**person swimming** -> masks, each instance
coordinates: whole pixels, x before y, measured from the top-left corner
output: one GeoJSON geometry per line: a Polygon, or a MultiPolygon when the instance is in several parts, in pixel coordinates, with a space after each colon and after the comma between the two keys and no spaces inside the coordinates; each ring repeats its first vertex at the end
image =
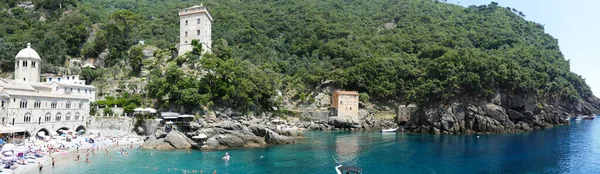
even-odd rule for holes
{"type": "Polygon", "coordinates": [[[224,155],[222,159],[227,161],[230,160],[230,155],[229,157],[228,152],[226,152],[225,157],[224,155]]]}

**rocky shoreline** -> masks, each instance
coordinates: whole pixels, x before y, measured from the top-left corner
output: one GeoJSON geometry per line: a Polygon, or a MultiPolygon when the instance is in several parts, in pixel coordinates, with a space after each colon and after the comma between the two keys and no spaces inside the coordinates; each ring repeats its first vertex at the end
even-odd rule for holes
{"type": "Polygon", "coordinates": [[[234,120],[227,117],[223,117],[218,119],[200,119],[189,123],[189,130],[184,132],[176,130],[165,132],[159,121],[151,120],[147,120],[142,124],[136,126],[136,132],[140,135],[147,137],[141,147],[145,149],[169,150],[180,149],[219,150],[231,148],[254,147],[263,147],[268,145],[287,144],[293,144],[299,139],[303,138],[303,131],[317,131],[340,130],[366,130],[388,128],[397,126],[393,119],[376,119],[370,118],[361,120],[359,128],[348,126],[353,124],[349,120],[333,117],[326,121],[301,121],[297,119],[292,119],[288,122],[283,120],[263,118],[242,119],[234,120]]]}
{"type": "Polygon", "coordinates": [[[185,131],[178,131],[164,132],[158,121],[154,120],[147,120],[143,123],[136,126],[136,132],[140,135],[147,137],[142,147],[146,149],[158,149],[162,150],[181,149],[218,150],[230,148],[257,147],[280,144],[292,144],[303,137],[302,131],[355,130],[376,130],[400,127],[402,131],[410,133],[443,134],[492,134],[522,132],[549,128],[561,125],[567,125],[571,116],[600,113],[600,102],[598,98],[592,97],[574,102],[548,102],[540,104],[535,97],[499,94],[494,98],[488,101],[455,102],[448,104],[434,104],[420,108],[406,124],[399,125],[393,118],[376,118],[362,109],[360,118],[340,117],[329,117],[325,120],[315,121],[308,121],[293,117],[289,117],[285,120],[275,119],[271,115],[255,116],[247,116],[239,114],[225,114],[209,115],[207,119],[200,118],[186,126],[185,131]]]}
{"type": "Polygon", "coordinates": [[[159,126],[159,123],[151,121],[137,127],[138,133],[148,135],[142,147],[145,149],[171,150],[176,149],[183,149],[216,150],[243,147],[262,147],[273,144],[294,144],[297,138],[302,138],[301,129],[290,127],[286,125],[277,125],[266,119],[238,120],[225,119],[200,119],[196,121],[189,123],[189,130],[184,133],[176,130],[165,132],[163,127],[159,126]]]}
{"type": "Polygon", "coordinates": [[[600,112],[600,103],[595,97],[573,102],[561,102],[540,104],[534,99],[521,99],[516,102],[498,98],[489,102],[457,102],[446,105],[434,105],[419,109],[415,115],[404,127],[409,132],[435,134],[493,134],[523,132],[544,129],[562,125],[569,125],[569,117],[581,115],[593,115],[600,112]],[[511,105],[522,106],[520,107],[508,107],[511,105]]]}

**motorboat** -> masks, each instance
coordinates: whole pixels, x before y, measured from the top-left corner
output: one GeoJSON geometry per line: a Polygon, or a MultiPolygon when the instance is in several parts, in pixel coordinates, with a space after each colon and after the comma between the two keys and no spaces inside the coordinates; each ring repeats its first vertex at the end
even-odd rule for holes
{"type": "Polygon", "coordinates": [[[356,174],[363,174],[360,172],[364,169],[354,166],[346,166],[339,164],[335,167],[337,174],[345,174],[349,173],[356,174]]]}
{"type": "Polygon", "coordinates": [[[356,174],[362,174],[361,172],[363,169],[356,166],[345,166],[340,164],[338,160],[333,157],[336,162],[337,166],[336,165],[335,169],[337,173],[338,174],[351,174],[349,173],[356,174]]]}
{"type": "Polygon", "coordinates": [[[391,129],[382,129],[381,132],[384,133],[393,133],[397,132],[398,128],[393,128],[391,129]]]}
{"type": "Polygon", "coordinates": [[[594,116],[590,116],[592,115],[583,117],[584,120],[593,120],[594,118],[594,116]]]}

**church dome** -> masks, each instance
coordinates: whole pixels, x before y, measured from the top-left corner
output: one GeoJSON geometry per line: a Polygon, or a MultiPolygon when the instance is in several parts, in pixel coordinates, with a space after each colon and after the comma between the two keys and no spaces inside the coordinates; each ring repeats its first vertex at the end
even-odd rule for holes
{"type": "Polygon", "coordinates": [[[39,55],[35,50],[31,48],[31,44],[29,43],[27,43],[27,48],[25,48],[19,51],[15,58],[31,58],[39,60],[41,60],[40,56],[39,55]]]}

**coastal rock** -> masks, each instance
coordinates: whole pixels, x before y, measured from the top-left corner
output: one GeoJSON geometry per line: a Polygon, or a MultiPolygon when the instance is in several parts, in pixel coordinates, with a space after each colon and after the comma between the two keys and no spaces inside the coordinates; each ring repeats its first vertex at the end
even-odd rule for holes
{"type": "Polygon", "coordinates": [[[325,93],[318,93],[315,97],[316,102],[317,100],[316,106],[319,107],[327,107],[331,105],[331,100],[330,95],[329,95],[325,93]]]}
{"type": "Polygon", "coordinates": [[[350,117],[344,116],[338,116],[334,117],[329,117],[328,122],[328,124],[333,126],[336,128],[347,128],[360,127],[360,122],[358,119],[350,117]]]}
{"type": "Polygon", "coordinates": [[[244,140],[239,137],[231,135],[218,135],[216,138],[216,139],[219,143],[220,144],[229,147],[244,147],[244,140]]]}
{"type": "Polygon", "coordinates": [[[204,144],[201,149],[204,150],[210,150],[217,149],[219,145],[219,141],[217,140],[217,136],[213,136],[215,137],[212,137],[208,139],[204,143],[204,144]]]}
{"type": "Polygon", "coordinates": [[[214,129],[210,128],[204,128],[206,129],[202,129],[197,132],[199,133],[195,135],[202,134],[204,134],[208,136],[208,137],[212,137],[216,135],[217,133],[214,129]]]}
{"type": "Polygon", "coordinates": [[[191,130],[196,131],[194,130],[198,130],[202,127],[199,123],[195,122],[191,122],[190,125],[191,130]]]}
{"type": "Polygon", "coordinates": [[[255,124],[251,124],[251,125],[247,127],[251,130],[254,135],[261,137],[265,137],[267,134],[267,130],[263,125],[255,124]]]}
{"type": "Polygon", "coordinates": [[[172,145],[164,141],[164,138],[157,139],[156,137],[152,136],[150,136],[141,146],[142,149],[147,149],[166,150],[172,150],[176,148],[172,146],[172,145]]]}
{"type": "Polygon", "coordinates": [[[193,141],[184,134],[178,131],[174,130],[167,134],[164,140],[166,142],[172,145],[174,148],[179,149],[187,149],[192,148],[192,146],[196,143],[193,141]]]}
{"type": "Polygon", "coordinates": [[[161,129],[157,129],[154,134],[154,137],[158,139],[163,138],[165,138],[167,135],[168,134],[161,129]]]}
{"type": "Polygon", "coordinates": [[[141,127],[137,127],[137,129],[136,129],[138,134],[145,134],[145,132],[144,128],[140,126],[141,127]]]}
{"type": "Polygon", "coordinates": [[[295,143],[294,139],[293,138],[280,135],[275,132],[271,130],[267,130],[268,133],[267,134],[265,137],[265,142],[271,144],[291,144],[295,143]]]}
{"type": "Polygon", "coordinates": [[[519,121],[517,120],[522,120],[524,117],[524,115],[518,112],[511,109],[508,112],[508,113],[510,120],[519,121]]]}
{"type": "Polygon", "coordinates": [[[490,103],[489,103],[485,105],[485,110],[486,114],[485,115],[494,119],[498,121],[503,121],[508,120],[508,116],[505,112],[503,107],[490,103]]]}
{"type": "Polygon", "coordinates": [[[238,123],[234,123],[230,121],[225,121],[221,122],[217,125],[214,127],[221,128],[228,130],[242,130],[243,126],[242,124],[238,123]]]}
{"type": "Polygon", "coordinates": [[[298,137],[302,135],[299,132],[297,128],[283,128],[278,132],[280,135],[292,137],[298,137]]]}

